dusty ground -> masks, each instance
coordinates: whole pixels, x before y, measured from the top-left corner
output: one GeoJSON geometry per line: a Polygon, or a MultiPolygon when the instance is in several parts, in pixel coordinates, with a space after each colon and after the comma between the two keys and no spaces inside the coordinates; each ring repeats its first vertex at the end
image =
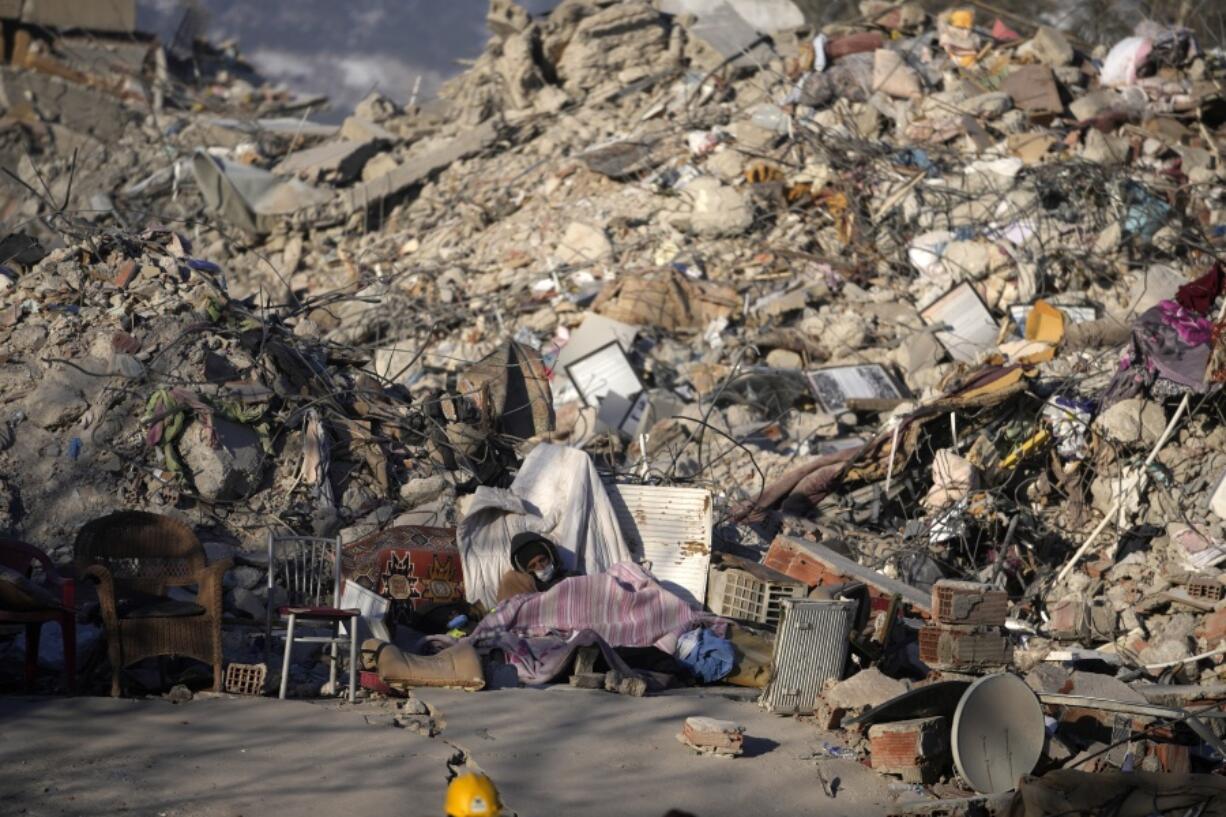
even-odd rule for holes
{"type": "Polygon", "coordinates": [[[441,814],[447,760],[461,748],[497,781],[509,806],[522,815],[661,815],[672,806],[705,817],[718,815],[879,814],[889,794],[883,781],[853,762],[813,759],[825,737],[806,724],[762,713],[755,704],[714,694],[676,694],[640,699],[561,687],[480,692],[426,691],[419,695],[437,711],[443,732],[433,739],[388,724],[393,710],[378,704],[338,705],[264,699],[200,699],[176,706],[160,700],[7,697],[0,700],[0,809],[4,815],[96,815],[105,814],[312,817],[349,814],[365,817],[436,817],[441,814]],[[747,727],[746,756],[735,759],[696,756],[674,739],[685,717],[697,714],[738,720],[747,727]],[[833,802],[823,791],[818,769],[837,792],[833,802]]]}

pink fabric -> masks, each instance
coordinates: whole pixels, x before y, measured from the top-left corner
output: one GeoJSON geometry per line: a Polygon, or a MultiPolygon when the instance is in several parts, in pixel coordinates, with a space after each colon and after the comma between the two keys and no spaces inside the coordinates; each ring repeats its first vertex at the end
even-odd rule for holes
{"type": "Polygon", "coordinates": [[[591,630],[612,647],[642,647],[656,645],[712,617],[693,611],[685,601],[665,589],[641,567],[631,562],[613,564],[605,573],[568,578],[546,592],[516,596],[503,602],[480,622],[471,636],[477,640],[506,632],[525,638],[559,635],[565,637],[578,631],[591,630]]]}
{"type": "Polygon", "coordinates": [[[999,18],[994,21],[992,32],[992,38],[998,42],[1011,42],[1021,38],[1019,34],[1004,23],[999,18]]]}
{"type": "Polygon", "coordinates": [[[1198,346],[1209,343],[1211,339],[1213,326],[1209,320],[1171,300],[1164,300],[1158,304],[1163,322],[1174,329],[1182,341],[1189,346],[1198,346]]]}

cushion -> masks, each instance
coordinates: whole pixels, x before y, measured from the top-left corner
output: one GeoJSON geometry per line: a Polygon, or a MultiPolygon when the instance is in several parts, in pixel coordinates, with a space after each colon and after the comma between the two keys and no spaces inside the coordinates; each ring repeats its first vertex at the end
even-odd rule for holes
{"type": "Polygon", "coordinates": [[[9,567],[0,566],[0,609],[9,611],[22,612],[63,609],[61,599],[45,587],[32,581],[22,573],[9,567]]]}
{"type": "Polygon", "coordinates": [[[359,609],[343,609],[331,607],[287,606],[278,607],[278,613],[283,617],[287,617],[292,614],[299,618],[326,619],[346,619],[362,614],[359,609]]]}
{"type": "Polygon", "coordinates": [[[147,594],[132,594],[116,600],[118,616],[122,619],[167,618],[187,617],[201,615],[206,612],[205,608],[195,602],[183,601],[147,594]]]}

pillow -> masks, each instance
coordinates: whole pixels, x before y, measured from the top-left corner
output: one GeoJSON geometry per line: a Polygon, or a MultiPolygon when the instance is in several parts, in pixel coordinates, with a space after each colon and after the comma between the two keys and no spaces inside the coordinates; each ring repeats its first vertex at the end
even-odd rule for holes
{"type": "Polygon", "coordinates": [[[43,586],[32,581],[22,573],[9,567],[0,566],[0,609],[19,612],[63,609],[61,601],[56,595],[43,586]]]}

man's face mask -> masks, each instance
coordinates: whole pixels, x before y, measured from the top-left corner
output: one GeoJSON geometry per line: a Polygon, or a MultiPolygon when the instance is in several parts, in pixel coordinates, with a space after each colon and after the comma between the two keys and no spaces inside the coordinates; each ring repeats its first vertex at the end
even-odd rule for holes
{"type": "Polygon", "coordinates": [[[537,579],[543,582],[549,581],[555,575],[555,567],[553,564],[549,564],[542,568],[532,571],[537,579]]]}

